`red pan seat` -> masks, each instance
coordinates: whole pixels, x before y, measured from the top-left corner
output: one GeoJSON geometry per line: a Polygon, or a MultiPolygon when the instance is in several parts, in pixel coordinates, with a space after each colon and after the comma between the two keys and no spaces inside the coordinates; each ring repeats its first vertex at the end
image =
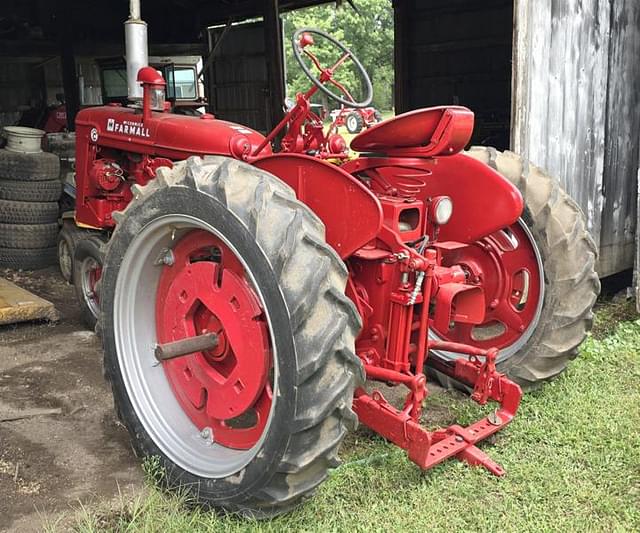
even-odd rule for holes
{"type": "Polygon", "coordinates": [[[440,107],[426,108],[408,112],[382,122],[362,132],[351,141],[351,149],[355,151],[380,153],[391,156],[408,157],[429,157],[441,155],[450,155],[460,152],[469,142],[473,131],[474,121],[474,113],[463,106],[442,106],[440,107]]]}

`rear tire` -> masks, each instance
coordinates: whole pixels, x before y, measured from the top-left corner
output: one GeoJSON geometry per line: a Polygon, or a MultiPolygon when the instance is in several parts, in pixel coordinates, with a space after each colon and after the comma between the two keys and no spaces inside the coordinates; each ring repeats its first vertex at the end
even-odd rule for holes
{"type": "Polygon", "coordinates": [[[336,463],[338,449],[348,429],[354,428],[357,420],[351,408],[354,389],[364,380],[363,367],[354,352],[355,339],[361,324],[353,303],[344,295],[347,273],[345,265],[324,240],[324,226],[305,205],[297,201],[292,190],[275,177],[250,165],[223,157],[213,157],[177,163],[172,170],[161,168],[156,179],[136,191],[136,196],[119,219],[109,243],[103,278],[101,325],[105,355],[105,373],[112,386],[117,412],[130,434],[134,449],[140,458],[158,456],[164,472],[161,483],[170,488],[183,487],[197,503],[261,519],[286,512],[311,494],[327,476],[328,469],[336,463]],[[267,424],[255,446],[247,450],[232,450],[221,445],[201,443],[202,430],[187,417],[171,390],[156,401],[152,392],[168,385],[164,364],[152,368],[154,357],[149,347],[157,340],[157,329],[149,330],[135,325],[153,322],[154,302],[143,296],[158,293],[158,281],[152,281],[165,266],[156,262],[194,231],[192,227],[226,241],[235,252],[236,261],[242,261],[250,275],[268,325],[274,356],[274,399],[267,424]],[[170,428],[183,453],[176,454],[174,441],[162,436],[170,428]],[[137,381],[157,383],[152,387],[135,388],[137,381]],[[206,467],[197,468],[199,454],[204,454],[206,467]],[[145,360],[140,371],[128,360],[145,360]],[[175,420],[186,418],[178,430],[175,420]],[[227,453],[231,459],[219,462],[227,453]]]}
{"type": "Polygon", "coordinates": [[[352,134],[357,134],[363,129],[364,125],[364,121],[361,115],[357,112],[353,112],[346,116],[345,123],[348,132],[352,134]]]}
{"type": "Polygon", "coordinates": [[[578,348],[591,328],[593,319],[592,309],[600,292],[600,282],[596,272],[597,248],[586,228],[584,216],[579,207],[560,186],[556,180],[537,167],[524,163],[521,157],[511,152],[500,152],[492,148],[482,147],[472,147],[468,154],[492,167],[517,187],[523,196],[525,208],[521,218],[528,229],[541,256],[544,278],[544,295],[541,309],[535,328],[526,341],[517,351],[498,364],[498,370],[503,372],[526,389],[532,389],[562,373],[578,353],[578,348]]]}

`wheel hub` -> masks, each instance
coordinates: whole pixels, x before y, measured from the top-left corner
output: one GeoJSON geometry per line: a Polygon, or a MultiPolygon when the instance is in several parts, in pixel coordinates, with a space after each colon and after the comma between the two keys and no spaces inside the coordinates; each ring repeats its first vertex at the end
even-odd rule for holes
{"type": "Polygon", "coordinates": [[[81,272],[81,280],[77,281],[81,284],[82,289],[87,305],[95,317],[98,316],[100,304],[98,284],[102,274],[102,267],[93,257],[86,257],[82,263],[81,272]]]}
{"type": "Polygon", "coordinates": [[[233,253],[220,239],[205,231],[195,230],[186,234],[173,249],[174,263],[164,266],[158,285],[156,304],[156,325],[158,342],[166,343],[206,333],[215,333],[219,336],[216,348],[163,362],[165,373],[182,408],[199,430],[210,428],[214,442],[233,448],[246,449],[254,445],[261,436],[271,407],[272,395],[269,377],[272,361],[268,327],[259,300],[247,279],[243,268],[233,253]]]}
{"type": "Polygon", "coordinates": [[[444,258],[445,265],[459,264],[468,272],[470,283],[482,285],[486,302],[485,321],[479,325],[457,323],[445,333],[435,329],[431,330],[439,338],[483,348],[498,347],[501,351],[501,360],[508,358],[521,348],[533,332],[540,315],[544,293],[544,280],[540,253],[531,234],[522,221],[520,221],[444,258]]]}

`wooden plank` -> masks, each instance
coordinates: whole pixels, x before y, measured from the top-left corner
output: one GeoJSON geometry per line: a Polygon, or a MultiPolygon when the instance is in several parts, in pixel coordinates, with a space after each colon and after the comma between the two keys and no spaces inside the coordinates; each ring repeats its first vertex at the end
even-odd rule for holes
{"type": "Polygon", "coordinates": [[[604,275],[632,268],[634,263],[634,258],[637,210],[637,199],[633,193],[637,188],[637,172],[639,165],[638,141],[640,133],[640,3],[636,0],[612,0],[608,77],[608,89],[603,190],[604,200],[600,239],[600,258],[599,271],[604,275]]]}
{"type": "Polygon", "coordinates": [[[28,291],[3,278],[0,278],[0,325],[10,324],[32,320],[43,319],[54,321],[58,319],[57,311],[52,303],[39,297],[28,291]]]}
{"type": "Polygon", "coordinates": [[[586,215],[588,228],[597,242],[599,239],[604,198],[602,193],[605,151],[605,137],[610,17],[611,0],[542,0],[535,2],[516,0],[515,12],[513,92],[511,144],[514,150],[533,163],[544,168],[559,179],[563,186],[582,208],[586,215]]]}
{"type": "MultiPolygon", "coordinates": [[[[640,314],[640,165],[637,172],[637,201],[636,208],[637,206],[636,233],[635,243],[636,249],[634,276],[636,309],[640,314]]],[[[638,155],[640,159],[640,150],[638,150],[638,155]]]]}
{"type": "Polygon", "coordinates": [[[408,60],[408,33],[407,15],[408,9],[407,4],[408,0],[393,0],[394,18],[394,103],[395,113],[399,114],[408,110],[407,92],[407,85],[409,81],[408,60]]]}
{"type": "Polygon", "coordinates": [[[67,129],[70,131],[75,131],[75,118],[80,106],[79,88],[77,75],[73,41],[74,37],[74,33],[71,22],[71,15],[73,7],[70,0],[62,0],[56,3],[57,10],[56,15],[58,22],[58,40],[60,47],[60,53],[63,85],[64,89],[67,121],[67,129]]]}
{"type": "Polygon", "coordinates": [[[282,22],[279,15],[278,0],[264,0],[263,13],[265,48],[265,56],[267,64],[268,80],[268,93],[266,101],[268,112],[267,132],[272,129],[284,118],[284,103],[286,95],[283,51],[284,51],[282,28],[282,22]]]}

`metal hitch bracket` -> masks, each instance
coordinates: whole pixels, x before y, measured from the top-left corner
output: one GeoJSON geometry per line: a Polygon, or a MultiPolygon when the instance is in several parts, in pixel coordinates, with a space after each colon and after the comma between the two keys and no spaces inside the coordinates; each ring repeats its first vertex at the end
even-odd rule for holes
{"type": "MultiPolygon", "coordinates": [[[[474,388],[472,399],[483,406],[489,399],[499,403],[499,407],[487,416],[465,428],[459,425],[454,425],[435,431],[429,431],[419,423],[419,413],[409,413],[408,409],[399,410],[390,404],[378,390],[369,395],[364,389],[357,390],[353,406],[361,422],[407,451],[410,460],[423,469],[428,469],[449,458],[454,457],[471,465],[482,466],[498,477],[504,475],[504,469],[475,445],[480,441],[497,432],[510,423],[517,411],[522,395],[521,388],[495,369],[496,349],[484,351],[467,346],[454,346],[468,351],[469,359],[458,359],[453,367],[447,365],[437,366],[439,370],[474,388]],[[483,357],[486,361],[480,362],[479,357],[483,357]]],[[[452,348],[451,343],[440,343],[434,340],[429,348],[434,349],[452,348]]],[[[409,405],[412,391],[404,405],[409,405]]]]}

